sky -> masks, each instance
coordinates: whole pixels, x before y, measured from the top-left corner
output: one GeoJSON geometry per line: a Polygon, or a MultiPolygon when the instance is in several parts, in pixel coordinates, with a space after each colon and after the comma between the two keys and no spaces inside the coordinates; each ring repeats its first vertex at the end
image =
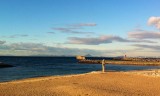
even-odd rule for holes
{"type": "Polygon", "coordinates": [[[70,56],[83,55],[90,54],[94,56],[121,56],[125,54],[130,57],[139,56],[149,56],[160,57],[160,13],[159,8],[160,0],[0,0],[0,55],[3,56],[66,56],[70,56]]]}

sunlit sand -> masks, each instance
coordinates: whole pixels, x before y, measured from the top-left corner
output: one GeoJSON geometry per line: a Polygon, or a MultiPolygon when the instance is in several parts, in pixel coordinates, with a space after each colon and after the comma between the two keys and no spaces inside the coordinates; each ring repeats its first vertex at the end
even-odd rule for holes
{"type": "Polygon", "coordinates": [[[157,76],[145,75],[152,71],[146,71],[146,74],[144,75],[145,71],[133,71],[131,72],[108,72],[104,73],[100,72],[93,72],[84,74],[76,75],[61,76],[45,77],[34,78],[28,79],[20,80],[9,82],[0,83],[0,96],[88,96],[116,96],[159,96],[160,94],[160,78],[157,74],[157,76]]]}

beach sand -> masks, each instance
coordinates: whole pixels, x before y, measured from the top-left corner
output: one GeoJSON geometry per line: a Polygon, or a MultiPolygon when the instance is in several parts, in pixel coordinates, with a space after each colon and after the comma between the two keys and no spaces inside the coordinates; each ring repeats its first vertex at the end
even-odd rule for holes
{"type": "Polygon", "coordinates": [[[0,96],[160,96],[160,79],[159,75],[155,75],[159,73],[156,73],[154,76],[149,74],[147,75],[143,73],[150,73],[155,71],[133,71],[131,72],[104,72],[106,73],[98,72],[93,72],[84,74],[76,75],[61,76],[41,77],[28,79],[20,80],[9,82],[4,82],[0,83],[0,96]]]}

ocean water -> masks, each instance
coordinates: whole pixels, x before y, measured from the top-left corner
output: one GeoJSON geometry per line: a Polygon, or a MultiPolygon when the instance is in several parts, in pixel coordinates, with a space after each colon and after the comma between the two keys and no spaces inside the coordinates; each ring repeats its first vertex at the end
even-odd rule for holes
{"type": "MultiPolygon", "coordinates": [[[[101,71],[101,65],[99,64],[78,64],[76,58],[74,57],[11,57],[4,56],[0,57],[0,62],[2,62],[13,65],[15,67],[4,68],[0,68],[0,82],[4,82],[9,81],[35,77],[48,76],[63,75],[78,74],[90,72],[95,71],[101,71]]],[[[117,65],[107,64],[106,66],[106,70],[123,71],[137,70],[150,69],[160,68],[160,66],[142,66],[124,65],[117,65]]],[[[98,58],[89,58],[92,59],[109,59],[107,58],[100,58],[96,57],[98,58]]]]}

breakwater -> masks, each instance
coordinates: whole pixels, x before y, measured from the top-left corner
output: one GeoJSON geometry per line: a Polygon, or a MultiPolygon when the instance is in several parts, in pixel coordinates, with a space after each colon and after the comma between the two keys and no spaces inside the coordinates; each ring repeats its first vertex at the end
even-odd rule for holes
{"type": "MultiPolygon", "coordinates": [[[[123,60],[104,60],[105,64],[115,64],[128,65],[148,65],[153,66],[151,65],[160,66],[160,62],[152,61],[129,61],[125,60],[127,61],[123,60]]],[[[78,62],[83,64],[83,63],[87,64],[85,63],[90,64],[101,64],[102,62],[102,60],[79,60],[78,62]]]]}
{"type": "MultiPolygon", "coordinates": [[[[109,60],[104,60],[104,64],[114,64],[129,65],[145,65],[150,66],[148,65],[153,66],[160,66],[160,58],[113,58],[109,60]]],[[[80,58],[80,55],[77,59],[79,63],[85,64],[83,63],[88,64],[102,64],[102,60],[98,60],[86,59],[83,55],[83,58],[80,58]]]]}

